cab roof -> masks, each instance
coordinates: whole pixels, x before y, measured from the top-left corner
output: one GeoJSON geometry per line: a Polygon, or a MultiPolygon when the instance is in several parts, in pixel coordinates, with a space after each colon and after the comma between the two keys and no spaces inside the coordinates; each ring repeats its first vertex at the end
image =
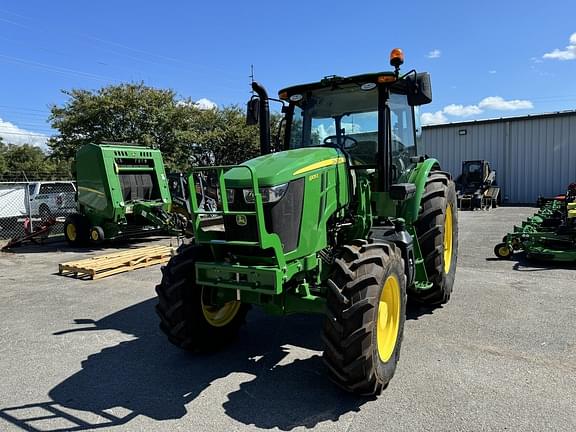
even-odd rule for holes
{"type": "MultiPolygon", "coordinates": [[[[394,72],[387,71],[385,72],[380,72],[368,73],[346,77],[344,77],[333,75],[324,77],[323,79],[317,82],[295,85],[281,89],[278,93],[281,99],[288,99],[291,95],[303,93],[309,91],[349,84],[356,84],[360,85],[368,83],[372,83],[379,84],[378,77],[386,77],[392,80],[395,76],[394,72]]],[[[394,87],[397,87],[397,91],[401,92],[404,87],[402,78],[388,83],[394,87]]]]}

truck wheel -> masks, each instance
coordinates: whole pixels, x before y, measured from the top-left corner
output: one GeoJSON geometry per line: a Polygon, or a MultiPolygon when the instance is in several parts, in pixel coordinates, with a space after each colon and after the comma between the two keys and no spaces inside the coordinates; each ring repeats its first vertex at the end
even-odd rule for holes
{"type": "Polygon", "coordinates": [[[39,215],[42,223],[44,223],[52,219],[52,214],[50,209],[46,204],[42,204],[39,208],[39,215]]]}
{"type": "Polygon", "coordinates": [[[433,171],[427,180],[421,203],[421,212],[415,223],[415,227],[428,278],[433,286],[426,290],[415,290],[410,293],[410,297],[419,302],[430,305],[445,304],[449,299],[452,291],[455,277],[458,249],[458,217],[456,199],[455,185],[446,172],[433,171]]]}
{"type": "Polygon", "coordinates": [[[323,338],[325,345],[323,357],[331,378],[335,383],[347,391],[363,395],[377,395],[386,387],[394,374],[399,358],[405,320],[406,302],[406,280],[403,261],[399,250],[392,244],[382,242],[370,243],[364,240],[355,240],[352,244],[344,247],[340,258],[335,261],[335,270],[328,281],[327,304],[327,315],[323,328],[323,338]]]}
{"type": "Polygon", "coordinates": [[[222,348],[235,338],[239,329],[245,321],[245,317],[249,306],[238,301],[232,301],[218,306],[210,304],[210,288],[195,284],[195,262],[200,259],[210,259],[210,248],[196,245],[187,245],[162,268],[162,279],[160,284],[155,287],[159,299],[155,310],[161,319],[160,328],[174,345],[186,350],[197,352],[213,351],[222,348]]]}
{"type": "Polygon", "coordinates": [[[73,246],[77,246],[82,245],[88,240],[88,223],[85,217],[78,213],[73,213],[66,218],[64,226],[64,234],[65,238],[69,245],[73,246]]]}

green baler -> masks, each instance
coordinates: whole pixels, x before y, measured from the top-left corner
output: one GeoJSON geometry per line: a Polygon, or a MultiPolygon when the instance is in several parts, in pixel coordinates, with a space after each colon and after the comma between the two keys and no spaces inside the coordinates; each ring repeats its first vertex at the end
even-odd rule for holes
{"type": "Polygon", "coordinates": [[[438,160],[417,155],[417,106],[431,102],[430,75],[413,71],[400,75],[403,53],[394,49],[390,58],[395,70],[347,77],[329,76],[318,82],[290,87],[278,92],[283,108],[281,151],[270,153],[269,97],[262,86],[253,82],[254,96],[248,104],[247,120],[260,125],[261,156],[235,166],[195,167],[189,181],[194,243],[181,247],[165,268],[157,289],[160,326],[171,342],[183,349],[199,352],[222,348],[234,338],[252,304],[272,314],[315,313],[325,314],[323,330],[324,360],[332,380],[348,391],[369,395],[378,394],[391,380],[398,362],[406,313],[407,296],[430,306],[448,302],[455,279],[458,241],[456,191],[450,174],[441,170],[438,160]],[[219,203],[216,209],[202,209],[194,193],[199,172],[217,179],[219,203]],[[202,217],[209,214],[223,218],[221,226],[202,226],[202,217]]]}
{"type": "Polygon", "coordinates": [[[107,239],[132,236],[162,229],[173,229],[173,217],[168,213],[172,204],[162,156],[159,150],[139,146],[119,145],[105,145],[89,144],[82,147],[77,151],[74,167],[77,185],[77,213],[71,214],[65,221],[65,238],[71,244],[80,244],[89,241],[97,243],[107,239]]]}

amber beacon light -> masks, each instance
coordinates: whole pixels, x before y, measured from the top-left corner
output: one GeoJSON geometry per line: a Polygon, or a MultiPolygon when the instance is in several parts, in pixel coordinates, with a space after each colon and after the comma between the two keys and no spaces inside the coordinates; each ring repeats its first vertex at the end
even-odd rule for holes
{"type": "Polygon", "coordinates": [[[397,68],[404,63],[404,54],[401,48],[395,48],[391,50],[390,57],[390,62],[391,66],[397,68]]]}

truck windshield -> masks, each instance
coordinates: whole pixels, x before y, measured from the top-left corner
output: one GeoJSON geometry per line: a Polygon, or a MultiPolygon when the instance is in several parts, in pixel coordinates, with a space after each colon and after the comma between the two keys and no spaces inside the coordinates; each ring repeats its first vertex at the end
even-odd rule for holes
{"type": "MultiPolygon", "coordinates": [[[[296,148],[340,144],[346,147],[354,165],[375,165],[378,142],[378,89],[361,90],[358,85],[354,84],[335,89],[329,88],[315,90],[302,95],[302,99],[294,103],[289,148],[296,148]]],[[[406,100],[406,96],[392,93],[388,102],[392,131],[392,159],[398,161],[400,171],[404,170],[411,156],[415,155],[415,147],[412,111],[406,100]]]]}

